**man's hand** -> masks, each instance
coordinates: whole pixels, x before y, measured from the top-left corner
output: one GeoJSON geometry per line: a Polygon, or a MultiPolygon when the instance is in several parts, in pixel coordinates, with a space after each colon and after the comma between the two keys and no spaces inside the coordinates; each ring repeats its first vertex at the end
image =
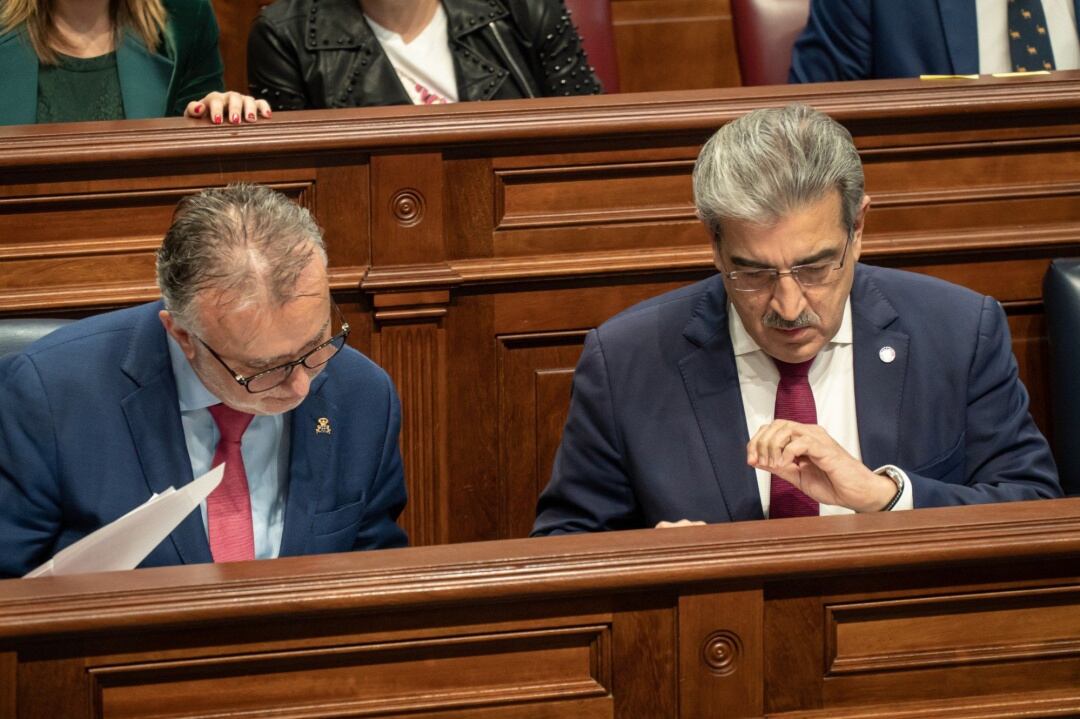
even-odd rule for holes
{"type": "Polygon", "coordinates": [[[656,524],[655,528],[661,529],[681,527],[703,525],[707,524],[703,521],[694,521],[686,519],[682,519],[675,522],[661,521],[656,524]]]}
{"type": "Polygon", "coordinates": [[[819,503],[845,507],[858,512],[874,512],[882,510],[896,495],[896,485],[890,478],[876,474],[853,457],[820,426],[802,424],[786,420],[777,420],[759,429],[747,445],[747,461],[749,465],[779,476],[819,503]]]}

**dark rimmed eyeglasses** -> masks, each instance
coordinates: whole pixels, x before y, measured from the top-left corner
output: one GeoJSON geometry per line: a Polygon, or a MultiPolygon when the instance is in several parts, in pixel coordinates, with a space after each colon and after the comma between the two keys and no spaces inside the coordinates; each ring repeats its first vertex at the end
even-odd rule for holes
{"type": "Polygon", "coordinates": [[[798,265],[784,272],[773,268],[753,270],[722,272],[723,276],[728,279],[733,289],[740,292],[758,292],[770,289],[784,276],[791,276],[801,287],[809,287],[831,284],[839,278],[839,271],[844,267],[847,251],[852,242],[854,233],[850,233],[846,242],[839,262],[826,262],[798,265]]]}
{"type": "Polygon", "coordinates": [[[344,346],[350,331],[349,327],[336,303],[332,303],[334,315],[340,324],[341,330],[325,342],[317,346],[299,358],[249,376],[244,376],[231,368],[210,345],[196,335],[196,338],[229,373],[237,383],[244,387],[250,393],[260,393],[273,389],[286,381],[296,367],[301,365],[310,370],[319,369],[332,359],[344,346]]]}

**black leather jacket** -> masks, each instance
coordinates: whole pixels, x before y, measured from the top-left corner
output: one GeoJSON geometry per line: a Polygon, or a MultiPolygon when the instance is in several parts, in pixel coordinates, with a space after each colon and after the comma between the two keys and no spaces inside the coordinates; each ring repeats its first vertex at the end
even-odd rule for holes
{"type": "MultiPolygon", "coordinates": [[[[251,95],[268,100],[274,109],[330,108],[406,104],[411,101],[361,11],[358,0],[278,0],[263,10],[251,29],[248,47],[248,75],[251,95]]],[[[601,93],[601,85],[587,61],[579,36],[561,0],[443,0],[460,101],[601,93]]]]}

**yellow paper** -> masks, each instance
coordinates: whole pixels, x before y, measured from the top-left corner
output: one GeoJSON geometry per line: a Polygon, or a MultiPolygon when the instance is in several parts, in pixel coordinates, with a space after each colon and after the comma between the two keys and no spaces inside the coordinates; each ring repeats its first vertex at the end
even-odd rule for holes
{"type": "Polygon", "coordinates": [[[919,80],[928,80],[932,81],[941,80],[952,80],[956,79],[977,80],[980,76],[976,74],[967,74],[963,75],[951,74],[925,74],[919,76],[919,80]]]}

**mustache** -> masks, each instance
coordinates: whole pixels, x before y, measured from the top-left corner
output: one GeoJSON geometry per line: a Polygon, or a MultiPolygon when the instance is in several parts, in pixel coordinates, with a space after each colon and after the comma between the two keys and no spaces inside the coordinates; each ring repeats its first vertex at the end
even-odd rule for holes
{"type": "Polygon", "coordinates": [[[774,311],[770,310],[761,319],[763,325],[768,328],[773,328],[783,330],[790,330],[819,325],[821,321],[819,315],[809,309],[805,309],[799,316],[792,320],[785,319],[774,311]]]}

